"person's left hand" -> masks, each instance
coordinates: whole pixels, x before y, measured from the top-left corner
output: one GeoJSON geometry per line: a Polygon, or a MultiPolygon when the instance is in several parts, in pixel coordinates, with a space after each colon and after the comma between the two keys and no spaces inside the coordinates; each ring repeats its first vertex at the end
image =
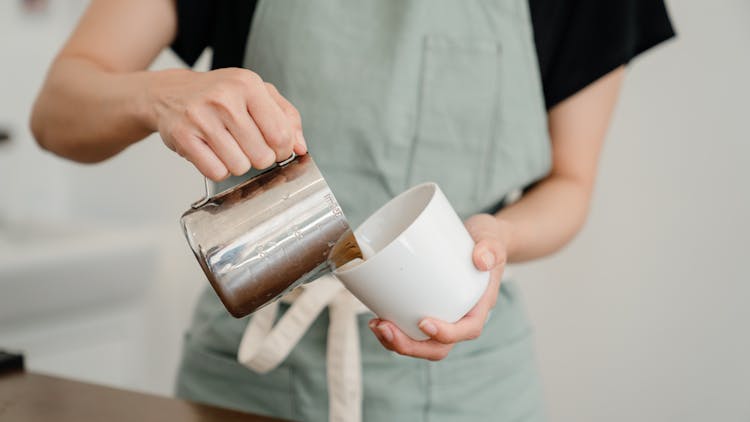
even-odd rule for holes
{"type": "Polygon", "coordinates": [[[475,242],[473,253],[473,263],[479,270],[490,271],[490,280],[485,292],[474,307],[456,323],[450,323],[431,318],[426,318],[419,322],[419,328],[431,339],[416,341],[409,337],[391,322],[376,318],[369,321],[369,327],[384,347],[403,355],[427,359],[435,361],[444,359],[457,342],[474,339],[480,335],[490,311],[496,303],[501,278],[506,260],[506,245],[510,234],[509,223],[489,214],[479,214],[471,217],[465,221],[465,225],[475,242]]]}

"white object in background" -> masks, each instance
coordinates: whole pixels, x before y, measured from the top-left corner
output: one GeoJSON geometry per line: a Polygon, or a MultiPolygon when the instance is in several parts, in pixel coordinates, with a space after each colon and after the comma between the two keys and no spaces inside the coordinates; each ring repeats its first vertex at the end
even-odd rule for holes
{"type": "Polygon", "coordinates": [[[116,229],[72,224],[49,224],[29,222],[7,222],[0,230],[0,326],[7,323],[53,315],[66,311],[79,311],[87,307],[106,306],[113,302],[120,302],[142,296],[155,272],[157,256],[157,245],[153,230],[128,228],[116,229]]]}
{"type": "Polygon", "coordinates": [[[155,326],[145,313],[146,299],[155,278],[159,256],[158,232],[152,227],[105,227],[72,222],[55,223],[31,220],[7,222],[0,229],[0,347],[23,351],[30,369],[72,378],[122,387],[140,389],[155,385],[148,370],[154,355],[146,341],[152,337],[150,330],[155,326]]]}
{"type": "Polygon", "coordinates": [[[474,266],[472,257],[474,242],[460,219],[439,187],[433,183],[426,183],[414,187],[394,198],[378,210],[355,230],[355,236],[362,249],[368,251],[365,261],[337,269],[334,273],[354,295],[380,318],[394,322],[405,333],[418,341],[429,338],[418,328],[418,322],[427,316],[454,323],[463,316],[474,306],[486,289],[490,273],[480,271],[474,266]]]}

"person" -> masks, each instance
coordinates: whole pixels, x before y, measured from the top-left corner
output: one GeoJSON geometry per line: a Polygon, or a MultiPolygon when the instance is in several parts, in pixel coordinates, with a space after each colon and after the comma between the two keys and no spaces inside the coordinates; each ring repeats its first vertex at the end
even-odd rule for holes
{"type": "MultiPolygon", "coordinates": [[[[517,286],[504,273],[505,264],[545,257],[563,247],[584,224],[594,185],[597,161],[628,61],[674,35],[662,0],[583,0],[361,1],[341,0],[298,1],[94,0],[55,59],[32,111],[31,128],[40,146],[63,157],[82,162],[103,161],[156,131],[166,146],[191,162],[202,174],[226,188],[275,162],[311,151],[353,227],[390,198],[420,181],[437,181],[458,212],[476,243],[472,260],[478,269],[490,272],[490,285],[475,307],[455,324],[426,318],[419,324],[430,340],[413,341],[391,323],[364,312],[354,314],[361,379],[327,369],[327,354],[340,345],[326,336],[337,318],[333,306],[298,322],[302,329],[276,363],[259,372],[237,358],[242,341],[259,348],[263,339],[246,335],[260,315],[237,320],[228,315],[210,288],[200,298],[186,339],[176,388],[179,397],[295,420],[500,420],[537,421],[546,418],[531,343],[531,330],[522,310],[517,286]],[[146,71],[158,52],[169,46],[191,65],[206,47],[213,48],[213,70],[204,73],[185,69],[146,71]]],[[[270,324],[299,308],[290,300],[277,305],[262,324],[270,324]]]]}

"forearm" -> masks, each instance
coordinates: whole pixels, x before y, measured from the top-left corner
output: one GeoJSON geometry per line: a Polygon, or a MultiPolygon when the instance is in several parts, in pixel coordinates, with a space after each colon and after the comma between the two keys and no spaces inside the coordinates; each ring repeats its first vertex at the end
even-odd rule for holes
{"type": "Polygon", "coordinates": [[[542,257],[557,251],[570,241],[584,224],[587,214],[592,190],[579,180],[560,176],[551,175],[540,182],[519,201],[503,209],[496,215],[508,228],[507,250],[509,262],[520,262],[542,257]]]}
{"type": "Polygon", "coordinates": [[[599,155],[623,77],[625,69],[621,67],[612,71],[573,96],[558,104],[549,112],[548,119],[552,151],[552,168],[548,176],[539,183],[518,202],[502,210],[496,217],[507,227],[506,247],[509,261],[523,261],[545,256],[558,250],[571,240],[584,224],[587,215],[596,175],[599,155]]]}
{"type": "Polygon", "coordinates": [[[118,73],[110,72],[89,60],[77,57],[61,57],[56,60],[34,106],[31,119],[31,126],[34,136],[42,147],[64,157],[83,162],[97,162],[114,155],[154,131],[150,119],[150,107],[148,101],[150,80],[154,78],[153,72],[136,72],[118,73]]]}

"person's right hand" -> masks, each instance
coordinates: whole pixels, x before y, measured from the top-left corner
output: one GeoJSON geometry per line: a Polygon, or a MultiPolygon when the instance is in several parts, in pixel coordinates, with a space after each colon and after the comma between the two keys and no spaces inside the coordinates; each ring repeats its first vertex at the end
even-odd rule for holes
{"type": "Polygon", "coordinates": [[[299,112],[270,83],[266,83],[255,73],[247,69],[230,68],[204,72],[197,72],[186,70],[164,70],[149,89],[153,112],[152,124],[160,134],[166,146],[191,162],[205,176],[215,181],[223,180],[231,174],[238,175],[244,174],[252,167],[263,169],[288,158],[294,152],[299,155],[307,153],[299,112]]]}

